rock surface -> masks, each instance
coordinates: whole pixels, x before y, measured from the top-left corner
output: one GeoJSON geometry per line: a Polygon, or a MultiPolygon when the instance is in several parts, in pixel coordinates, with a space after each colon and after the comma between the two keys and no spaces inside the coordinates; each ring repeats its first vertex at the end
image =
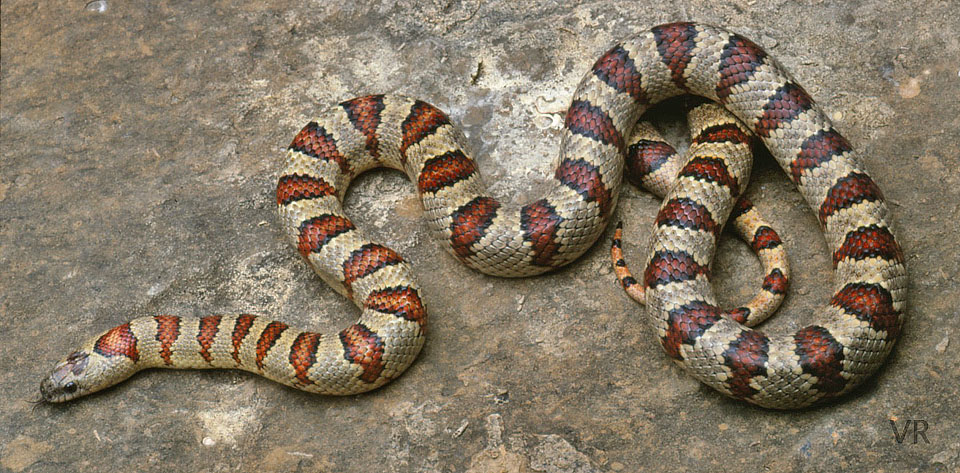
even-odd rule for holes
{"type": "MultiPolygon", "coordinates": [[[[550,1],[329,2],[325,1],[79,2],[10,0],[3,3],[0,132],[0,375],[0,469],[16,472],[172,471],[603,472],[661,471],[956,471],[960,466],[960,363],[957,321],[960,304],[960,244],[953,233],[960,218],[960,20],[955,2],[690,1],[681,3],[593,1],[573,6],[550,1]],[[30,410],[41,376],[82,339],[136,316],[164,313],[195,315],[248,311],[332,331],[357,316],[353,306],[319,281],[280,237],[273,194],[279,157],[301,125],[325,106],[366,93],[397,92],[430,100],[462,124],[495,195],[528,202],[553,166],[564,109],[581,75],[614,40],[655,24],[679,19],[723,24],[761,43],[791,71],[855,145],[889,201],[912,278],[908,322],[888,365],[861,389],[837,403],[798,412],[772,412],[729,400],[689,377],[668,361],[609,269],[606,241],[569,267],[542,277],[518,280],[496,279],[466,269],[428,240],[412,185],[397,172],[377,171],[360,177],[348,194],[348,211],[362,227],[413,262],[432,314],[428,345],[404,377],[372,394],[339,399],[307,395],[243,372],[146,372],[115,388],[71,404],[30,410]],[[891,421],[902,431],[908,420],[927,421],[926,438],[896,440],[891,421]]],[[[757,162],[748,194],[781,231],[792,260],[794,279],[789,297],[767,330],[791,330],[814,320],[811,312],[830,296],[831,264],[816,219],[768,155],[757,162]]],[[[744,245],[725,235],[715,265],[717,291],[729,307],[750,297],[760,281],[759,266],[744,245]]],[[[637,266],[658,203],[653,197],[631,188],[623,190],[616,217],[626,220],[627,254],[637,266]]],[[[676,128],[677,112],[663,111],[668,126],[676,128]]]]}

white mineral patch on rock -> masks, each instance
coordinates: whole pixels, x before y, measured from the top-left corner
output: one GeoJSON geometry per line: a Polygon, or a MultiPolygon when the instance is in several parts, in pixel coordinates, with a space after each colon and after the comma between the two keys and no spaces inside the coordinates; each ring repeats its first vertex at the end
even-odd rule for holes
{"type": "Polygon", "coordinates": [[[255,405],[241,407],[221,409],[217,408],[199,412],[198,417],[203,424],[202,441],[204,445],[209,446],[219,443],[230,445],[236,445],[240,436],[259,431],[261,426],[257,416],[258,410],[255,405]]]}

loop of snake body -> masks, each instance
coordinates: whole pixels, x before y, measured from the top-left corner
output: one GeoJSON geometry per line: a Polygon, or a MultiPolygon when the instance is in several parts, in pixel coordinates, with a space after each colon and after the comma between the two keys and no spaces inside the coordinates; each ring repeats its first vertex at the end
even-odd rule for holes
{"type": "MultiPolygon", "coordinates": [[[[753,137],[730,113],[714,104],[702,104],[687,114],[689,128],[693,133],[691,145],[685,156],[680,154],[660,134],[649,121],[640,120],[634,128],[626,154],[625,174],[628,181],[662,198],[670,192],[681,177],[680,171],[691,161],[698,162],[706,158],[720,159],[730,168],[742,162],[751,163],[753,137]]],[[[760,214],[745,195],[740,195],[728,220],[740,239],[749,244],[760,261],[764,276],[760,290],[746,305],[724,312],[726,316],[747,326],[757,325],[775,312],[785,297],[789,283],[789,263],[780,236],[760,214]]],[[[638,303],[645,304],[644,285],[639,283],[630,272],[622,251],[622,224],[617,224],[611,248],[611,254],[615,275],[627,294],[638,303]]],[[[680,214],[682,222],[690,219],[684,214],[696,207],[688,198],[673,199],[670,212],[680,214]]],[[[712,222],[705,222],[705,229],[717,234],[722,227],[712,222]]]]}
{"type": "Polygon", "coordinates": [[[414,359],[424,343],[426,315],[418,287],[403,259],[393,249],[368,241],[341,211],[341,200],[351,179],[367,169],[382,166],[404,170],[418,188],[431,232],[453,255],[472,268],[497,276],[530,276],[573,262],[600,237],[617,203],[627,137],[642,112],[665,98],[690,93],[718,102],[760,137],[817,214],[833,254],[836,294],[822,311],[821,322],[784,337],[770,337],[721,315],[709,283],[709,263],[716,243],[708,222],[721,227],[745,182],[746,168],[730,169],[725,161],[706,158],[684,166],[681,178],[658,215],[652,255],[643,276],[647,313],[665,350],[695,377],[727,395],[772,408],[800,407],[847,392],[880,367],[899,334],[905,305],[906,275],[902,252],[889,229],[888,212],[879,190],[863,169],[861,161],[806,92],[757,44],[721,28],[693,23],[664,24],[622,41],[600,57],[582,80],[567,111],[555,173],[543,198],[518,208],[507,207],[485,193],[477,168],[466,152],[464,137],[443,112],[426,103],[397,96],[367,96],[347,101],[303,127],[290,146],[276,192],[283,230],[319,276],[362,308],[361,320],[338,333],[319,334],[251,315],[195,317],[158,316],[135,319],[92,338],[55,367],[40,385],[43,401],[62,402],[102,389],[148,367],[245,369],[298,389],[331,394],[351,394],[373,389],[400,375],[414,359]],[[690,202],[680,214],[672,211],[680,198],[690,202]]]}

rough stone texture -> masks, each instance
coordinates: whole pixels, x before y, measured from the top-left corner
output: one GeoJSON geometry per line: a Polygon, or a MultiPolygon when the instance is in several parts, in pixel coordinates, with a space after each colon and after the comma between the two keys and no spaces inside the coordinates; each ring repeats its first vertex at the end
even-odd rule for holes
{"type": "MultiPolygon", "coordinates": [[[[86,9],[83,1],[4,1],[2,9],[0,211],[0,429],[0,469],[12,471],[200,471],[577,472],[742,470],[747,471],[956,471],[960,466],[960,356],[957,222],[960,217],[960,14],[953,0],[775,1],[595,2],[356,2],[110,2],[103,13],[86,9]],[[400,92],[436,103],[463,125],[495,194],[527,202],[552,168],[563,110],[581,75],[614,40],[657,23],[686,19],[723,24],[760,42],[796,76],[858,149],[890,202],[911,275],[910,310],[903,337],[883,370],[855,394],[831,405],[792,413],[763,410],[726,399],[690,378],[666,359],[633,304],[614,282],[604,242],[564,271],[525,280],[494,279],[466,269],[428,240],[412,186],[399,173],[379,171],[361,177],[348,196],[348,213],[415,264],[431,313],[429,340],[419,359],[403,378],[372,394],[345,398],[313,397],[240,372],[147,372],[109,391],[60,407],[30,408],[41,376],[82,339],[136,316],[161,312],[185,315],[250,311],[325,329],[345,326],[357,313],[352,306],[319,281],[281,238],[272,193],[281,151],[311,114],[338,101],[366,93],[400,92]],[[896,441],[890,421],[902,429],[908,419],[926,420],[928,442],[896,441]]],[[[768,330],[791,330],[814,319],[810,313],[830,296],[830,262],[816,219],[769,157],[760,157],[749,194],[782,231],[796,275],[789,297],[768,330]]],[[[760,281],[759,267],[744,244],[725,236],[717,263],[717,288],[728,306],[748,299],[760,281]]],[[[627,252],[636,266],[658,202],[635,189],[625,189],[617,213],[626,220],[627,252]]]]}

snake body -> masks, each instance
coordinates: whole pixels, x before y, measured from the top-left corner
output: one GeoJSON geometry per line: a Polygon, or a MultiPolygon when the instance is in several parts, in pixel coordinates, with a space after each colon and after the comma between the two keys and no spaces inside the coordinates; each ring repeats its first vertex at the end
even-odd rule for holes
{"type": "MultiPolygon", "coordinates": [[[[672,190],[680,177],[680,172],[690,160],[700,161],[706,158],[720,159],[727,163],[750,163],[752,138],[735,117],[714,104],[703,104],[687,113],[689,130],[698,132],[691,137],[692,142],[686,156],[681,155],[660,134],[651,123],[642,120],[635,126],[626,155],[625,173],[628,180],[662,198],[672,190]]],[[[772,315],[784,300],[789,282],[789,264],[780,236],[760,214],[746,196],[740,195],[729,218],[732,227],[739,237],[750,246],[760,261],[764,276],[760,291],[745,305],[725,312],[731,319],[748,326],[754,326],[772,315]]],[[[645,304],[644,285],[639,283],[630,272],[622,252],[622,225],[618,224],[611,251],[616,277],[628,295],[639,303],[645,304]]],[[[679,214],[678,223],[688,226],[692,223],[686,214],[696,205],[691,201],[682,199],[671,202],[672,214],[679,214]]],[[[698,224],[705,230],[718,234],[722,226],[711,220],[698,224]]]]}
{"type": "Polygon", "coordinates": [[[704,160],[688,170],[665,202],[686,198],[693,202],[692,224],[672,225],[661,215],[644,281],[648,314],[666,351],[695,376],[726,394],[769,407],[798,407],[846,392],[879,367],[900,333],[906,284],[902,253],[889,229],[883,197],[848,144],[804,90],[755,43],[721,28],[691,23],[664,24],[622,41],[600,57],[579,84],[565,118],[558,161],[544,198],[519,207],[506,206],[486,194],[476,166],[465,150],[463,135],[440,110],[424,102],[391,95],[366,96],[344,102],[305,126],[290,145],[276,192],[283,230],[319,276],[363,309],[359,322],[336,334],[318,334],[254,316],[215,316],[198,319],[163,316],[136,319],[93,338],[58,364],[40,386],[44,401],[64,401],[107,387],[146,367],[237,367],[304,390],[347,395],[375,388],[400,374],[413,360],[424,342],[426,317],[418,288],[401,256],[387,247],[368,241],[341,211],[341,199],[351,179],[367,169],[382,166],[403,170],[417,186],[431,233],[450,253],[472,268],[497,276],[530,276],[573,262],[600,237],[618,200],[627,137],[639,117],[651,104],[688,92],[718,102],[760,137],[818,214],[834,256],[836,294],[823,311],[823,322],[783,338],[772,338],[720,316],[708,280],[715,235],[695,224],[709,218],[722,226],[746,170],[728,170],[723,162],[704,160]]]}

